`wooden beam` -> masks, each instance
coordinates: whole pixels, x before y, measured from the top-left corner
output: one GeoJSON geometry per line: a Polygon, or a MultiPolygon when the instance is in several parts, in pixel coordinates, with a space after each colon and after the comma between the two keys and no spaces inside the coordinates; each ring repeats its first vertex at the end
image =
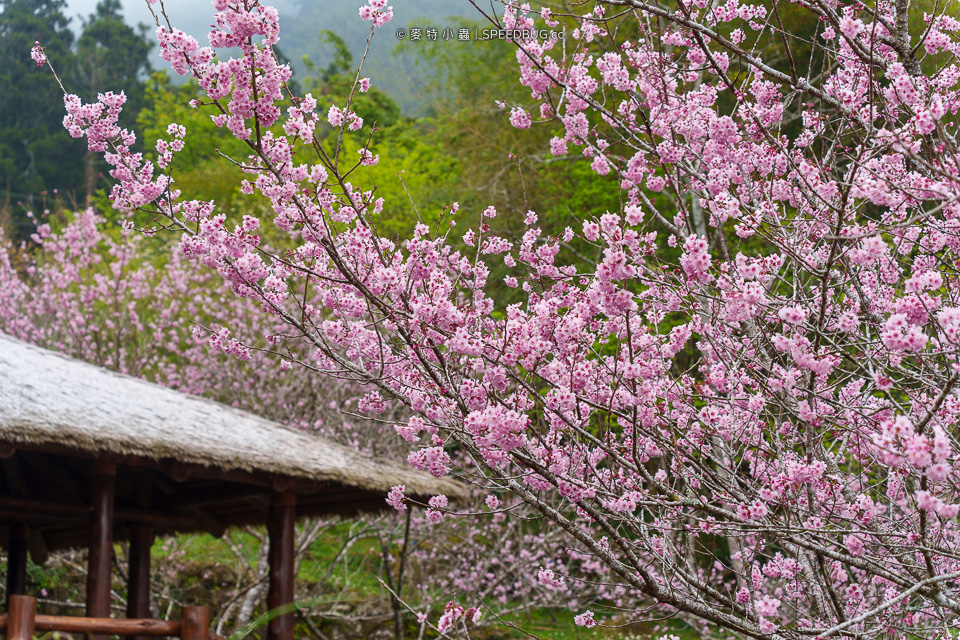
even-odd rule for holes
{"type": "Polygon", "coordinates": [[[256,495],[252,495],[244,499],[243,502],[244,502],[258,512],[262,518],[269,517],[270,511],[270,505],[271,499],[268,495],[262,494],[258,494],[256,495]]]}
{"type": "Polygon", "coordinates": [[[336,485],[332,485],[329,481],[313,480],[309,481],[305,480],[298,483],[297,492],[299,494],[313,494],[336,485]]]}
{"type": "MultiPolygon", "coordinates": [[[[45,533],[45,538],[50,548],[55,550],[64,549],[83,549],[89,542],[89,531],[76,529],[78,530],[63,530],[55,533],[49,531],[45,533]]],[[[0,514],[0,519],[2,519],[2,514],[0,514]]]]}
{"type": "Polygon", "coordinates": [[[61,616],[49,616],[41,615],[36,617],[36,631],[57,631],[84,634],[90,634],[103,633],[126,636],[136,634],[142,636],[165,637],[179,637],[181,630],[181,622],[173,620],[143,619],[120,619],[61,616]]]}
{"type": "Polygon", "coordinates": [[[98,454],[91,451],[54,443],[24,443],[16,445],[18,451],[27,451],[65,456],[102,462],[106,459],[116,465],[155,470],[169,476],[175,461],[178,473],[189,472],[189,478],[217,480],[272,488],[274,474],[264,471],[246,471],[234,469],[227,470],[202,464],[168,460],[157,460],[129,454],[98,454]]]}
{"type": "Polygon", "coordinates": [[[285,493],[293,490],[297,481],[296,479],[288,476],[275,476],[273,483],[273,491],[276,493],[285,493]]]}
{"type": "Polygon", "coordinates": [[[198,523],[202,524],[202,529],[216,538],[222,538],[226,529],[225,523],[207,511],[199,508],[193,508],[190,512],[198,523]]]}
{"type": "MultiPolygon", "coordinates": [[[[26,512],[15,507],[5,506],[0,505],[0,521],[4,521],[14,523],[24,523],[53,525],[64,524],[65,518],[54,514],[39,512],[26,512]]],[[[76,520],[87,519],[73,516],[67,520],[76,520]]],[[[85,510],[88,512],[84,515],[89,515],[89,510],[85,510]]]]}
{"type": "Polygon", "coordinates": [[[181,488],[166,475],[158,470],[149,468],[137,467],[131,467],[142,473],[146,477],[150,479],[153,488],[164,494],[170,494],[178,492],[181,488]]]}
{"type": "MultiPolygon", "coordinates": [[[[267,598],[267,609],[271,611],[294,603],[294,571],[296,498],[294,493],[274,493],[271,499],[267,527],[269,538],[269,588],[267,598]]],[[[274,618],[268,624],[266,640],[294,640],[294,613],[290,611],[274,618]]]]}
{"type": "MultiPolygon", "coordinates": [[[[33,452],[23,451],[19,456],[23,462],[23,466],[35,470],[47,483],[56,485],[58,495],[66,502],[84,502],[84,491],[87,487],[88,479],[70,470],[68,466],[54,456],[33,452]]],[[[28,498],[32,495],[20,495],[15,497],[28,498]]]]}
{"type": "Polygon", "coordinates": [[[0,442],[0,459],[4,459],[12,457],[16,453],[16,448],[13,444],[4,442],[0,442]]]}
{"type": "MultiPolygon", "coordinates": [[[[116,473],[116,466],[108,463],[94,463],[91,474],[91,514],[87,588],[86,617],[91,618],[110,618],[111,584],[111,569],[113,533],[113,515],[116,473]]],[[[94,636],[94,640],[107,640],[107,636],[94,636]]]]}
{"type": "MultiPolygon", "coordinates": [[[[213,480],[262,487],[272,491],[278,474],[263,471],[247,471],[236,469],[226,469],[202,464],[170,460],[158,460],[127,454],[110,454],[108,459],[114,464],[127,467],[153,470],[168,478],[175,476],[185,481],[200,480],[213,480]]],[[[107,459],[104,455],[85,450],[54,443],[17,443],[17,450],[89,460],[102,460],[107,459]]],[[[306,477],[295,478],[294,485],[289,490],[298,494],[310,494],[338,484],[306,477]]],[[[157,487],[166,493],[172,493],[178,490],[175,483],[168,480],[169,484],[157,487]]]]}
{"type": "MultiPolygon", "coordinates": [[[[8,491],[15,497],[29,499],[31,495],[29,484],[23,467],[31,463],[24,458],[32,455],[24,452],[13,458],[12,454],[15,450],[11,449],[11,456],[4,456],[0,450],[0,455],[3,472],[8,491]]],[[[41,565],[46,562],[48,554],[43,534],[35,529],[28,532],[27,546],[30,556],[35,563],[41,565]]],[[[59,485],[66,491],[70,491],[74,483],[61,481],[59,485]]]]}
{"type": "Polygon", "coordinates": [[[9,493],[18,498],[30,498],[29,484],[23,471],[19,456],[13,457],[3,458],[0,462],[3,472],[4,480],[7,486],[9,493]]]}
{"type": "Polygon", "coordinates": [[[34,640],[35,633],[36,599],[23,595],[14,595],[10,597],[9,614],[7,625],[7,640],[34,640]]]}
{"type": "Polygon", "coordinates": [[[186,482],[190,477],[193,471],[192,466],[176,461],[170,463],[167,473],[171,479],[178,483],[186,482]]]}
{"type": "MultiPolygon", "coordinates": [[[[155,538],[153,523],[130,523],[129,528],[127,610],[127,617],[133,619],[150,619],[151,551],[155,538]]],[[[153,497],[156,484],[153,471],[141,471],[134,480],[133,495],[135,503],[141,509],[149,510],[153,505],[153,497]]],[[[136,636],[133,640],[145,640],[147,636],[136,636]]]]}
{"type": "Polygon", "coordinates": [[[259,486],[242,485],[240,486],[220,486],[188,492],[182,491],[169,497],[165,497],[161,502],[162,506],[170,510],[187,511],[198,507],[217,506],[243,501],[248,498],[258,496],[262,497],[268,495],[268,490],[259,486]]]}
{"type": "Polygon", "coordinates": [[[6,585],[7,595],[7,610],[12,606],[12,596],[25,596],[26,594],[28,538],[30,534],[25,524],[11,524],[7,549],[7,581],[6,585]]]}
{"type": "Polygon", "coordinates": [[[39,529],[31,528],[28,533],[28,548],[30,557],[34,564],[40,565],[44,565],[49,557],[48,549],[44,535],[39,529]]]}
{"type": "MultiPolygon", "coordinates": [[[[0,519],[10,519],[14,521],[52,523],[68,521],[89,520],[90,508],[71,504],[38,500],[24,500],[8,498],[0,496],[0,519]]],[[[169,526],[175,528],[196,528],[203,529],[202,522],[189,514],[162,511],[150,509],[138,509],[122,508],[114,510],[114,521],[169,526]]]]}

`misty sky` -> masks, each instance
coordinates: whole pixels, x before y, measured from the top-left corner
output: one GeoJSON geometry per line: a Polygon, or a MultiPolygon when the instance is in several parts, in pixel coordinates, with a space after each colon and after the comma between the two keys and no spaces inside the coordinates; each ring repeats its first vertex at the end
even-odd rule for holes
{"type": "MultiPolygon", "coordinates": [[[[166,6],[171,19],[181,18],[193,21],[197,18],[204,16],[212,16],[213,10],[211,3],[204,0],[164,0],[166,6]]],[[[152,19],[145,0],[121,0],[124,16],[129,23],[143,22],[152,25],[152,19]]],[[[98,0],[68,0],[66,14],[74,19],[78,15],[86,16],[93,12],[98,0]]],[[[272,4],[282,11],[292,10],[294,6],[290,0],[275,0],[272,4]]]]}
{"type": "MultiPolygon", "coordinates": [[[[206,0],[164,0],[168,14],[174,25],[195,36],[204,46],[206,34],[212,21],[214,10],[210,2],[206,0]]],[[[145,0],[120,0],[123,8],[123,13],[126,23],[133,25],[143,23],[147,25],[152,33],[156,27],[145,0]]],[[[71,27],[78,32],[81,24],[80,16],[87,18],[94,10],[99,0],[68,0],[65,13],[71,20],[71,27]]],[[[270,3],[283,13],[295,14],[297,10],[292,0],[274,0],[270,3]]],[[[154,53],[154,67],[163,66],[155,48],[154,53]]],[[[159,3],[155,5],[159,11],[159,3]]]]}
{"type": "MultiPolygon", "coordinates": [[[[363,40],[368,25],[360,22],[356,9],[364,0],[270,0],[270,4],[277,7],[281,14],[281,27],[283,31],[284,20],[301,14],[301,7],[314,18],[318,16],[327,16],[333,21],[323,27],[336,30],[346,37],[349,30],[361,29],[363,40]],[[349,20],[349,29],[345,29],[343,20],[349,20]]],[[[443,22],[443,15],[477,16],[468,0],[390,0],[394,10],[394,25],[407,26],[412,21],[426,15],[443,22]]],[[[175,26],[196,37],[204,46],[214,12],[210,0],[164,0],[168,15],[175,26]]],[[[152,35],[155,25],[145,0],[120,0],[125,21],[132,26],[142,22],[149,27],[152,35]]],[[[71,20],[71,27],[78,33],[81,27],[81,17],[87,17],[94,11],[98,0],[67,0],[65,13],[71,20]]],[[[154,67],[165,67],[154,49],[154,67]]],[[[297,23],[286,27],[297,30],[297,23]]],[[[351,38],[347,37],[349,44],[354,45],[351,38]]],[[[281,35],[281,48],[284,39],[281,35]]],[[[159,3],[153,7],[159,9],[159,3]]]]}
{"type": "MultiPolygon", "coordinates": [[[[454,25],[457,16],[478,17],[469,0],[389,0],[394,10],[394,21],[378,33],[364,69],[378,87],[387,91],[408,115],[417,113],[422,101],[417,89],[417,82],[423,82],[423,72],[414,66],[412,54],[397,56],[394,50],[397,44],[396,28],[405,27],[426,17],[437,26],[454,25]]],[[[356,59],[362,54],[370,26],[359,18],[357,9],[365,0],[268,0],[280,10],[281,24],[280,49],[291,60],[296,76],[303,74],[302,56],[306,54],[321,67],[329,63],[332,49],[317,38],[321,30],[328,29],[342,36],[356,59]]],[[[210,0],[163,0],[172,25],[196,37],[201,45],[206,45],[214,11],[210,0]]],[[[145,0],[120,0],[125,21],[132,25],[143,23],[149,27],[150,38],[154,41],[155,24],[145,0]]],[[[68,0],[64,14],[71,19],[71,26],[78,34],[82,25],[81,17],[87,17],[95,10],[98,0],[68,0]]],[[[150,57],[153,69],[168,69],[168,64],[160,59],[158,47],[154,47],[150,57]]]]}

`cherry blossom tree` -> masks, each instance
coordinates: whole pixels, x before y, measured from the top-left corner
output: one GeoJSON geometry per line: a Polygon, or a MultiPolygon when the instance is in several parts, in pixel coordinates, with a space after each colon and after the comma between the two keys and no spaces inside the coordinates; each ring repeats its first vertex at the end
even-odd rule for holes
{"type": "MultiPolygon", "coordinates": [[[[157,23],[162,54],[177,73],[194,76],[209,97],[196,103],[249,147],[242,190],[270,200],[273,225],[292,242],[282,253],[261,246],[259,217],[228,220],[216,205],[180,194],[171,171],[184,131],[172,123],[153,163],[131,151],[134,135],[116,125],[125,97],[107,92],[90,105],[67,93],[65,126],[112,165],[114,207],[151,214],[157,222],[148,232],[177,232],[184,257],[219,273],[237,296],[252,300],[311,348],[309,357],[277,360],[277,367],[304,366],[372,386],[359,408],[376,417],[400,403],[412,416],[396,424],[398,434],[417,445],[408,461],[438,476],[458,470],[490,494],[490,508],[508,511],[522,503],[559,527],[580,556],[605,568],[629,620],[677,614],[755,638],[949,636],[960,611],[956,425],[960,409],[960,294],[956,292],[960,188],[955,136],[960,22],[938,3],[921,17],[903,0],[779,2],[603,0],[567,16],[509,3],[486,17],[515,42],[521,82],[530,90],[530,104],[507,105],[513,127],[554,126],[553,155],[579,154],[622,195],[620,211],[599,211],[557,235],[540,228],[531,210],[521,239],[496,235],[496,209],[464,213],[452,202],[436,229],[421,225],[401,243],[377,234],[377,216],[387,204],[363,180],[364,167],[376,163],[375,130],[345,104],[321,105],[311,96],[295,97],[285,112],[279,107],[290,72],[271,52],[280,35],[277,10],[251,1],[218,0],[208,47],[171,26],[161,8],[157,23]],[[523,292],[521,303],[498,305],[491,265],[511,270],[504,283],[523,292]],[[356,156],[343,153],[345,136],[366,134],[370,141],[356,156]],[[461,238],[452,238],[448,221],[468,216],[475,225],[461,238]]],[[[483,609],[483,602],[450,604],[434,626],[450,634],[483,609]]],[[[371,0],[359,10],[374,34],[393,17],[384,0],[371,0]]],[[[547,586],[585,579],[530,564],[526,572],[547,586]]],[[[216,344],[240,358],[248,356],[243,342],[221,331],[216,344]]],[[[606,613],[595,607],[575,617],[586,628],[602,623],[606,613]]],[[[429,504],[436,520],[453,507],[440,495],[429,504]]],[[[387,501],[404,509],[402,486],[387,501]]],[[[360,62],[354,92],[367,89],[360,62]]]]}
{"type": "MultiPolygon", "coordinates": [[[[166,256],[139,233],[110,227],[106,219],[89,209],[72,214],[45,212],[36,222],[37,230],[29,245],[17,246],[0,232],[0,332],[124,373],[137,376],[189,393],[210,397],[378,456],[403,461],[412,448],[392,427],[404,414],[367,420],[357,415],[354,404],[364,394],[359,386],[295,368],[280,372],[263,336],[285,328],[249,298],[233,296],[216,272],[195,269],[176,250],[166,256]],[[209,344],[224,326],[230,326],[244,342],[246,360],[239,361],[209,344]]],[[[342,600],[358,603],[358,596],[332,578],[369,568],[375,558],[388,587],[401,592],[405,603],[439,618],[452,595],[485,601],[498,615],[481,617],[478,624],[498,625],[498,618],[548,606],[565,606],[599,597],[613,601],[618,594],[607,591],[603,565],[588,565],[567,547],[561,530],[548,526],[531,527],[524,521],[537,515],[528,509],[509,519],[503,510],[487,510],[484,493],[475,493],[460,501],[461,508],[487,512],[480,518],[447,518],[436,509],[365,515],[346,528],[339,518],[311,519],[298,527],[297,564],[307,559],[314,541],[324,539],[341,547],[325,570],[328,580],[298,583],[298,598],[322,603],[303,610],[304,619],[333,620],[342,628],[394,619],[403,623],[403,609],[385,589],[380,595],[366,594],[353,611],[343,609],[342,600]],[[531,561],[546,571],[567,573],[573,565],[593,578],[598,587],[587,589],[558,580],[543,584],[527,571],[531,561]],[[357,552],[366,542],[371,549],[357,552]]],[[[156,603],[183,601],[183,593],[202,591],[218,611],[215,621],[217,631],[245,629],[264,603],[268,577],[267,538],[262,531],[249,527],[228,532],[221,545],[234,564],[197,569],[196,558],[185,555],[190,539],[169,538],[162,543],[165,561],[153,584],[156,603]]],[[[58,591],[40,598],[45,606],[69,606],[71,595],[58,591]]],[[[75,567],[77,551],[54,554],[52,566],[75,567]]],[[[287,339],[283,344],[296,357],[306,357],[296,341],[287,339]]]]}

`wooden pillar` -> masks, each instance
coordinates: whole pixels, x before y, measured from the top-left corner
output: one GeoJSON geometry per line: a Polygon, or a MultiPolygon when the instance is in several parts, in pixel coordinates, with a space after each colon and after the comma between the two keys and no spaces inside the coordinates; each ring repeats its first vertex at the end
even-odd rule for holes
{"type": "MultiPolygon", "coordinates": [[[[150,582],[151,550],[154,540],[154,531],[152,525],[146,524],[131,524],[130,534],[127,609],[127,618],[143,619],[150,618],[150,582]]],[[[146,636],[136,636],[133,640],[146,640],[146,636]]]]}
{"type": "MultiPolygon", "coordinates": [[[[271,611],[294,602],[294,595],[295,509],[296,503],[295,494],[288,492],[276,492],[272,494],[267,525],[269,540],[269,588],[267,598],[267,608],[271,611]]],[[[294,615],[292,611],[272,619],[269,623],[267,631],[267,640],[294,640],[294,615]]]]}
{"type": "MultiPolygon", "coordinates": [[[[113,515],[116,469],[115,465],[106,463],[94,463],[91,478],[91,534],[89,548],[86,617],[110,618],[111,588],[111,565],[113,548],[113,515]]],[[[94,636],[95,640],[106,640],[106,636],[94,636]]]]}
{"type": "Polygon", "coordinates": [[[183,608],[181,620],[181,640],[209,640],[209,609],[205,606],[187,606],[183,608]]]}
{"type": "Polygon", "coordinates": [[[7,640],[34,640],[35,632],[36,602],[35,598],[22,595],[12,595],[9,599],[9,605],[6,635],[7,640]]]}
{"type": "Polygon", "coordinates": [[[13,523],[10,527],[7,549],[7,606],[9,611],[12,596],[19,596],[26,595],[27,563],[28,541],[29,533],[26,525],[19,523],[13,523]]]}

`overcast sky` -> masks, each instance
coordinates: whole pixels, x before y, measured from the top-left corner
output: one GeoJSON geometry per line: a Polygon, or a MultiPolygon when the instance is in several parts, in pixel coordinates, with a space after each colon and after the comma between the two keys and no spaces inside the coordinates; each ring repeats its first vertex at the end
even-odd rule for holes
{"type": "MultiPolygon", "coordinates": [[[[163,0],[171,20],[188,20],[192,22],[201,18],[209,24],[208,16],[212,18],[213,10],[211,3],[205,0],[163,0]]],[[[121,0],[124,16],[128,23],[143,22],[152,26],[153,22],[145,0],[121,0]]],[[[80,22],[75,18],[79,15],[86,17],[93,12],[99,0],[68,0],[65,14],[74,19],[73,25],[75,29],[80,22]]],[[[284,12],[294,10],[294,4],[289,0],[274,0],[271,4],[284,12]]]]}
{"type": "MultiPolygon", "coordinates": [[[[214,10],[209,0],[163,0],[170,20],[175,26],[196,37],[202,45],[206,45],[206,35],[213,18],[214,10]]],[[[120,0],[122,6],[124,19],[128,24],[135,25],[142,23],[148,25],[151,38],[155,27],[155,23],[147,6],[146,0],[120,0]]],[[[67,0],[65,15],[71,19],[71,27],[75,32],[79,32],[81,25],[80,17],[85,18],[94,12],[98,0],[67,0]]],[[[292,0],[271,0],[271,4],[287,15],[296,13],[297,9],[292,0]]],[[[153,67],[158,68],[165,68],[165,64],[161,61],[157,48],[153,52],[153,67]]],[[[155,5],[159,11],[159,3],[155,5]]]]}
{"type": "MultiPolygon", "coordinates": [[[[364,69],[378,87],[390,93],[407,115],[416,115],[424,103],[415,85],[424,81],[424,72],[415,66],[413,53],[399,54],[394,50],[398,42],[395,27],[408,27],[413,21],[428,17],[432,23],[441,26],[456,24],[450,16],[477,16],[468,0],[390,0],[394,12],[394,22],[375,39],[364,69]]],[[[356,61],[363,52],[370,24],[360,21],[357,9],[364,0],[267,0],[280,10],[282,34],[280,44],[282,51],[291,61],[297,78],[305,73],[301,57],[306,54],[322,69],[330,62],[333,48],[317,39],[321,30],[329,29],[344,38],[356,61]]],[[[210,0],[163,0],[172,24],[197,38],[201,45],[206,45],[214,10],[210,0]]],[[[140,23],[148,26],[151,39],[156,42],[154,35],[155,25],[145,0],[120,0],[125,21],[134,26],[140,23]]],[[[68,0],[64,14],[71,19],[71,26],[78,34],[82,26],[82,19],[94,12],[98,0],[68,0]]],[[[154,69],[168,69],[168,64],[160,59],[158,46],[153,48],[150,61],[154,69]]],[[[171,79],[178,82],[174,74],[171,79]]]]}
{"type": "MultiPolygon", "coordinates": [[[[309,41],[314,44],[321,28],[332,29],[345,38],[352,49],[362,50],[368,24],[360,21],[356,8],[362,4],[362,0],[268,0],[280,10],[281,26],[295,16],[302,15],[309,24],[287,23],[285,33],[294,35],[296,45],[292,48],[289,38],[280,38],[283,52],[297,60],[302,53],[316,53],[310,50],[301,50],[309,44],[302,34],[296,33],[305,27],[316,28],[310,35],[309,41]],[[359,29],[359,40],[350,34],[359,29]],[[302,41],[296,41],[298,35],[302,41]]],[[[172,24],[197,38],[201,45],[207,45],[206,37],[215,13],[210,0],[163,0],[172,24]]],[[[468,0],[390,0],[395,12],[394,23],[398,26],[408,26],[411,21],[425,15],[443,22],[443,16],[456,15],[476,15],[468,0]]],[[[120,0],[125,21],[132,26],[142,23],[148,26],[152,39],[155,24],[145,0],[120,0]]],[[[78,34],[82,26],[81,17],[85,18],[95,11],[98,0],[68,0],[64,14],[71,19],[71,28],[78,34]]],[[[393,33],[388,28],[376,43],[382,46],[388,43],[393,46],[397,41],[385,35],[393,33]]],[[[166,68],[155,47],[153,64],[154,68],[166,68]]]]}

